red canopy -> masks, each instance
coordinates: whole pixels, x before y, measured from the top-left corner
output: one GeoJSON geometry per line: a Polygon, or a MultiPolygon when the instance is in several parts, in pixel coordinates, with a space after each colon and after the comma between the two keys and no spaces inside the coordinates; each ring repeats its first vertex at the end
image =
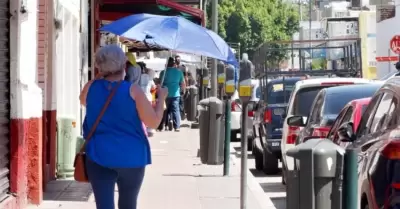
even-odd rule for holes
{"type": "Polygon", "coordinates": [[[171,9],[171,11],[165,11],[166,15],[177,15],[181,12],[191,15],[196,23],[203,25],[205,24],[204,19],[204,13],[202,10],[174,2],[170,0],[102,0],[100,7],[99,19],[113,21],[132,14],[144,13],[157,14],[164,14],[164,11],[157,10],[156,6],[163,6],[171,9]]]}

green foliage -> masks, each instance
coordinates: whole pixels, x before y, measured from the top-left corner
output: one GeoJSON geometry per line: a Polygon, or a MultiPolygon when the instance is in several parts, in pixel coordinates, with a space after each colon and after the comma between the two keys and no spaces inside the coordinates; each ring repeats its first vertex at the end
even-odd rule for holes
{"type": "MultiPolygon", "coordinates": [[[[299,14],[298,5],[283,2],[282,0],[219,0],[218,16],[219,20],[218,29],[219,35],[224,38],[227,42],[240,43],[241,45],[241,52],[247,52],[251,58],[257,47],[266,42],[280,40],[291,40],[294,33],[298,31],[299,27],[299,14]]],[[[278,62],[285,58],[286,54],[286,51],[275,51],[268,54],[269,60],[278,62]]],[[[211,27],[211,4],[209,0],[207,7],[207,25],[211,27]]],[[[274,44],[270,47],[286,47],[286,46],[274,44]]]]}
{"type": "Polygon", "coordinates": [[[320,58],[318,59],[313,59],[311,63],[312,69],[315,70],[326,69],[327,65],[327,62],[325,58],[320,58]]]}

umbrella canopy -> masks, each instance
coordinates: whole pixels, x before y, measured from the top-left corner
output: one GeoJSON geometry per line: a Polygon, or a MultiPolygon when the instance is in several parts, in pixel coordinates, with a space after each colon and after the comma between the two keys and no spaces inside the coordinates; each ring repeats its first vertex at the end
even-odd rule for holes
{"type": "Polygon", "coordinates": [[[126,38],[142,41],[152,44],[158,45],[167,49],[173,50],[205,56],[218,59],[237,66],[238,64],[234,54],[226,42],[217,34],[199,25],[193,23],[181,17],[175,16],[165,16],[145,14],[137,14],[122,18],[100,28],[101,31],[107,31],[126,38]]]}

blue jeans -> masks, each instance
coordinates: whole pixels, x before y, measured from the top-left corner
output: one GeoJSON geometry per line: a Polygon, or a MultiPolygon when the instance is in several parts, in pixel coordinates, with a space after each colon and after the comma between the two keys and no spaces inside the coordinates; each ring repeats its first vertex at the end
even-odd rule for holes
{"type": "Polygon", "coordinates": [[[115,209],[114,198],[115,188],[115,184],[119,185],[118,186],[118,191],[119,195],[118,206],[119,209],[137,209],[137,200],[138,196],[143,180],[145,171],[145,167],[139,168],[119,168],[113,169],[104,167],[92,161],[86,156],[86,166],[88,177],[92,187],[96,203],[96,209],[115,209]]]}
{"type": "Polygon", "coordinates": [[[180,127],[180,119],[181,121],[180,114],[180,109],[179,104],[180,100],[180,96],[177,97],[171,97],[166,99],[167,109],[167,115],[170,117],[172,117],[174,130],[175,129],[179,129],[180,127]]]}

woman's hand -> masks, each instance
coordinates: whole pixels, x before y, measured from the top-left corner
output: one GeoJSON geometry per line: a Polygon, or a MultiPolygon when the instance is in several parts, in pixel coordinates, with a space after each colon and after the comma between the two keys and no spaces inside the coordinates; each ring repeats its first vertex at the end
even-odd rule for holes
{"type": "Polygon", "coordinates": [[[161,101],[165,100],[167,98],[168,94],[168,88],[164,87],[163,88],[159,87],[157,91],[157,94],[160,100],[161,101]]]}

